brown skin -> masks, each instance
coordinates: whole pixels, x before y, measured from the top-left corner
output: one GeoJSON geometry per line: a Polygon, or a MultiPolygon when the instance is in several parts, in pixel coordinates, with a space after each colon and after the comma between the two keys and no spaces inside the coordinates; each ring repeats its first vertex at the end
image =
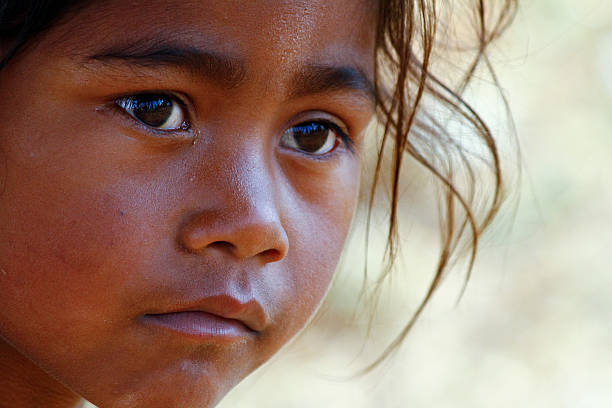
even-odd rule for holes
{"type": "Polygon", "coordinates": [[[0,181],[4,179],[0,205],[0,392],[6,407],[72,407],[83,397],[102,407],[210,407],[244,377],[267,360],[304,326],[325,294],[340,255],[352,217],[359,184],[361,138],[374,110],[366,92],[346,86],[322,86],[311,76],[295,80],[308,66],[349,67],[372,79],[375,15],[369,0],[200,2],[201,1],[104,1],[81,10],[34,41],[0,73],[0,181]],[[142,324],[143,314],[166,311],[176,303],[220,292],[256,299],[266,316],[263,326],[240,341],[198,341],[142,324]],[[109,57],[109,50],[144,39],[227,55],[245,65],[233,78],[165,64],[141,64],[109,57]],[[121,97],[152,91],[170,93],[184,100],[186,127],[156,131],[133,118],[114,102],[121,97]],[[345,130],[355,144],[352,153],[338,137],[333,150],[320,156],[289,146],[281,136],[292,126],[323,118],[345,130]]]}

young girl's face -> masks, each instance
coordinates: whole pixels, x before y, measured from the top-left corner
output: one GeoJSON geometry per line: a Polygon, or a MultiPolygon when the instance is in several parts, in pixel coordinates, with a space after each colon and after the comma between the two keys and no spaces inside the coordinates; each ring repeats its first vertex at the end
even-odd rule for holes
{"type": "Polygon", "coordinates": [[[32,41],[0,74],[0,339],[60,382],[100,406],[180,407],[213,405],[230,388],[266,360],[302,328],[323,297],[335,268],[352,216],[359,184],[361,136],[373,113],[372,87],[375,20],[374,2],[347,0],[296,1],[94,1],[32,41]]]}

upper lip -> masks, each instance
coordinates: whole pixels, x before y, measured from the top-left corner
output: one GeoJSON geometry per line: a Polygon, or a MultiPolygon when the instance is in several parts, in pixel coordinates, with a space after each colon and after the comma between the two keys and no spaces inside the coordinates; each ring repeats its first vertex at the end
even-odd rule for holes
{"type": "Polygon", "coordinates": [[[157,312],[148,314],[165,314],[185,312],[203,312],[212,314],[220,317],[239,321],[251,330],[259,332],[265,329],[268,324],[268,316],[261,304],[254,298],[243,300],[228,294],[222,294],[202,298],[192,302],[185,303],[168,308],[167,311],[157,312]]]}

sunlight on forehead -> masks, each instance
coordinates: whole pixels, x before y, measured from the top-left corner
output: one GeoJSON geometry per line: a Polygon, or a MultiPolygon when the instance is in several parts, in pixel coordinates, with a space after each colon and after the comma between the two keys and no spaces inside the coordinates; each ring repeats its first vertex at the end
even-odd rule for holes
{"type": "Polygon", "coordinates": [[[280,50],[283,62],[300,59],[305,50],[303,45],[308,44],[312,47],[322,49],[336,41],[335,34],[339,39],[343,30],[350,30],[352,37],[362,43],[368,43],[363,36],[363,28],[368,26],[368,22],[373,14],[371,7],[364,7],[364,3],[370,4],[361,0],[336,0],[334,1],[307,1],[299,2],[291,1],[285,2],[284,6],[278,8],[277,15],[269,21],[276,21],[269,28],[269,36],[280,50]],[[323,37],[320,32],[327,32],[323,37]]]}
{"type": "Polygon", "coordinates": [[[224,68],[234,68],[233,83],[243,77],[245,70],[234,62],[241,59],[251,72],[258,72],[264,76],[277,77],[284,72],[287,76],[303,69],[303,65],[349,67],[371,78],[373,69],[374,7],[371,2],[364,0],[265,1],[249,2],[227,0],[222,8],[206,2],[185,1],[122,2],[110,0],[103,2],[94,2],[76,13],[69,21],[56,44],[50,43],[56,49],[70,47],[83,56],[135,55],[141,63],[147,54],[161,63],[187,59],[184,55],[200,53],[201,49],[215,58],[199,58],[196,64],[183,64],[183,69],[190,65],[191,71],[196,71],[207,65],[213,68],[217,55],[230,64],[224,68]],[[172,10],[173,18],[168,18],[168,10],[172,10]]]}

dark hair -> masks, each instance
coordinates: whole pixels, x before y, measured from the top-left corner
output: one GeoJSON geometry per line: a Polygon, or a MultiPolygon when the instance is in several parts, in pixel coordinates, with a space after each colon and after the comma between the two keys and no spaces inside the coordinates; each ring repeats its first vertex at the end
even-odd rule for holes
{"type": "Polygon", "coordinates": [[[86,1],[70,0],[57,1],[49,0],[42,1],[38,0],[0,0],[0,50],[2,53],[0,61],[0,69],[4,68],[8,61],[18,53],[25,44],[38,34],[43,32],[51,25],[72,8],[78,5],[85,5],[86,1]]]}
{"type": "MultiPolygon", "coordinates": [[[[442,195],[440,211],[442,244],[435,274],[421,303],[402,331],[377,360],[367,368],[374,367],[389,355],[405,337],[438,287],[447,269],[461,249],[466,237],[469,260],[465,283],[469,279],[477,249],[479,237],[498,211],[503,200],[505,183],[496,142],[484,121],[463,99],[462,95],[481,62],[497,82],[485,51],[487,47],[511,21],[517,7],[516,0],[503,0],[495,3],[479,0],[469,0],[467,9],[473,13],[475,45],[463,51],[472,51],[472,57],[454,86],[436,77],[432,71],[431,62],[441,44],[444,52],[449,52],[449,47],[442,42],[449,39],[439,34],[440,12],[443,7],[435,0],[379,0],[379,10],[376,44],[375,89],[377,101],[377,113],[382,130],[373,182],[371,186],[366,241],[369,236],[374,198],[384,167],[388,162],[391,186],[389,221],[385,267],[377,287],[388,277],[398,254],[398,204],[402,165],[407,154],[431,173],[440,184],[442,195]],[[435,116],[421,107],[427,98],[431,98],[452,112],[472,129],[484,147],[489,158],[471,155],[435,116]],[[493,182],[492,194],[488,199],[476,201],[475,187],[478,183],[473,162],[484,160],[488,163],[493,182]],[[460,189],[457,182],[457,167],[461,167],[467,179],[467,188],[460,189]],[[485,208],[478,210],[477,203],[485,202],[485,208]]],[[[86,5],[89,1],[77,0],[0,0],[0,70],[30,41],[75,8],[86,5]]],[[[484,176],[479,172],[478,179],[484,176]]]]}

